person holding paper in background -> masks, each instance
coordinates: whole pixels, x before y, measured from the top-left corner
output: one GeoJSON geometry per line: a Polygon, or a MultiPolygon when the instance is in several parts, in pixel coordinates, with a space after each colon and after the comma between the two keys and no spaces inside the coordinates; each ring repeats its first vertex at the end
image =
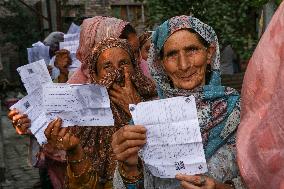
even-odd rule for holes
{"type": "Polygon", "coordinates": [[[55,54],[57,50],[58,52],[59,48],[59,43],[64,41],[64,33],[60,32],[56,31],[58,32],[53,32],[51,33],[44,39],[43,44],[50,47],[50,52],[49,50],[50,57],[53,57],[55,54]]]}
{"type": "MultiPolygon", "coordinates": [[[[27,115],[23,114],[18,110],[14,109],[9,112],[8,117],[12,120],[14,128],[15,128],[17,133],[21,135],[26,134],[30,135],[30,139],[29,159],[32,165],[39,168],[40,176],[41,180],[41,184],[48,188],[50,184],[51,185],[49,177],[51,177],[51,182],[52,180],[54,188],[60,188],[63,183],[60,182],[60,177],[64,178],[64,174],[65,168],[62,164],[56,164],[58,159],[55,158],[48,158],[43,156],[45,156],[42,152],[42,150],[38,143],[30,131],[28,130],[31,125],[31,121],[27,115]],[[49,171],[45,168],[48,167],[49,171]],[[56,159],[56,161],[51,160],[56,159]]],[[[71,64],[71,60],[69,51],[63,49],[55,52],[55,65],[59,70],[59,76],[52,82],[61,83],[65,83],[68,79],[69,74],[68,67],[71,64]]],[[[59,43],[56,39],[50,38],[51,42],[55,43],[59,43]]],[[[58,44],[54,46],[54,51],[58,45],[58,44]]],[[[54,156],[58,155],[57,151],[54,156]]]]}
{"type": "Polygon", "coordinates": [[[57,51],[56,50],[55,55],[54,66],[58,68],[60,72],[58,77],[53,80],[56,83],[67,83],[69,76],[70,78],[72,73],[69,72],[68,67],[72,64],[72,60],[70,56],[70,52],[69,51],[65,49],[62,49],[57,51]]]}
{"type": "Polygon", "coordinates": [[[115,163],[110,145],[112,134],[121,127],[129,122],[131,118],[128,109],[128,104],[136,104],[143,99],[147,99],[155,95],[155,86],[149,87],[149,80],[139,72],[135,71],[136,62],[130,46],[125,40],[111,38],[102,41],[92,50],[92,54],[85,60],[88,66],[90,77],[90,82],[100,84],[106,86],[109,92],[111,102],[111,106],[115,121],[115,125],[108,127],[71,127],[69,132],[67,128],[61,128],[61,119],[51,122],[45,132],[49,144],[56,148],[66,150],[67,152],[67,175],[68,179],[66,182],[69,188],[93,188],[97,187],[112,188],[112,178],[115,167],[115,163]],[[118,101],[123,97],[125,102],[118,101]]]}
{"type": "MultiPolygon", "coordinates": [[[[90,82],[92,80],[88,66],[87,60],[89,60],[92,50],[97,43],[108,37],[120,38],[127,39],[131,45],[131,49],[135,54],[135,59],[139,54],[139,41],[135,30],[129,23],[119,19],[111,17],[96,16],[96,17],[85,19],[81,26],[80,41],[79,48],[77,52],[77,57],[82,64],[78,70],[70,79],[67,83],[78,84],[82,84],[90,82]]],[[[108,187],[110,187],[115,166],[113,158],[110,152],[110,140],[114,128],[78,127],[74,127],[69,131],[76,136],[80,136],[80,143],[84,146],[89,146],[91,150],[94,149],[92,156],[94,163],[92,167],[98,170],[100,180],[98,185],[108,187]],[[96,142],[100,140],[100,144],[96,142]]],[[[128,105],[135,102],[132,100],[128,102],[132,95],[137,96],[137,94],[132,94],[128,95],[128,93],[133,93],[133,89],[118,87],[117,91],[113,89],[111,90],[115,95],[112,99],[112,106],[116,115],[116,122],[119,127],[128,122],[130,118],[129,115],[128,105]]],[[[141,99],[155,98],[157,94],[155,88],[155,84],[143,75],[139,68],[135,64],[135,73],[131,81],[135,83],[135,87],[139,92],[141,99]]],[[[22,134],[27,133],[30,122],[28,118],[15,110],[10,112],[9,116],[15,127],[20,128],[22,134]]],[[[61,172],[57,174],[55,173],[52,179],[55,188],[62,188],[64,183],[64,177],[61,172]],[[59,180],[60,185],[57,185],[59,180]]],[[[120,84],[124,79],[124,77],[114,78],[117,73],[108,73],[105,80],[112,83],[116,80],[120,81],[120,84]]],[[[48,153],[55,147],[51,145],[45,145],[45,150],[51,158],[53,153],[48,153]]],[[[65,161],[65,158],[55,162],[65,161]]],[[[81,179],[76,176],[75,181],[81,179]]],[[[136,64],[136,60],[132,62],[136,64]]],[[[85,161],[81,163],[84,165],[85,161]]],[[[60,163],[64,166],[66,164],[60,163]]],[[[77,184],[75,188],[79,187],[77,184]]]]}
{"type": "Polygon", "coordinates": [[[196,18],[189,16],[177,16],[168,20],[158,27],[152,36],[152,42],[148,60],[149,65],[152,77],[156,81],[160,98],[168,98],[178,96],[186,96],[193,95],[196,101],[198,118],[201,130],[203,144],[209,172],[204,175],[176,175],[176,179],[162,179],[151,175],[138,156],[138,151],[146,142],[146,129],[142,126],[135,126],[127,125],[116,132],[113,136],[112,146],[116,157],[119,162],[114,177],[114,189],[123,189],[138,188],[135,184],[144,180],[144,189],[151,189],[157,188],[170,189],[177,188],[192,189],[220,189],[241,188],[242,183],[239,176],[236,160],[235,135],[240,119],[240,97],[236,90],[228,87],[221,86],[220,73],[220,57],[218,39],[213,29],[196,18]]]}

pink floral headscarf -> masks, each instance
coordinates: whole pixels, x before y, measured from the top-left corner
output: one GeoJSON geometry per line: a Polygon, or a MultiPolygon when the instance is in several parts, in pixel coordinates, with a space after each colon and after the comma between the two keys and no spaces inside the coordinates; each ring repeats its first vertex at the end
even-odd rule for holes
{"type": "Polygon", "coordinates": [[[237,141],[238,162],[241,174],[248,188],[253,189],[267,188],[276,189],[284,189],[284,3],[282,3],[273,17],[268,27],[262,37],[250,61],[245,75],[242,93],[242,105],[241,122],[238,130],[237,141]]]}
{"type": "Polygon", "coordinates": [[[76,54],[77,58],[81,63],[81,67],[76,71],[68,81],[68,83],[77,84],[81,84],[89,82],[88,78],[89,78],[88,66],[86,61],[90,55],[92,48],[99,42],[108,37],[119,38],[125,26],[129,23],[119,19],[112,17],[97,16],[92,18],[86,19],[83,22],[81,26],[80,38],[79,47],[76,54]]]}

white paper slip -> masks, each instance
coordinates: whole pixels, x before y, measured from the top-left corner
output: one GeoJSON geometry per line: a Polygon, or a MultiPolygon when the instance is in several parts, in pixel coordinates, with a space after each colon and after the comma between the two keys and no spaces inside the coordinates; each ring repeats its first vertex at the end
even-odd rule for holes
{"type": "Polygon", "coordinates": [[[44,59],[44,60],[47,66],[50,60],[49,51],[50,46],[49,48],[49,46],[41,45],[37,45],[31,48],[27,48],[28,55],[28,59],[29,63],[32,63],[38,61],[42,59],[44,59]]]}
{"type": "Polygon", "coordinates": [[[84,109],[77,111],[65,112],[65,111],[57,113],[48,113],[46,116],[51,120],[55,119],[56,117],[60,117],[62,120],[62,127],[66,127],[78,125],[76,126],[112,126],[114,125],[114,121],[112,111],[110,108],[104,108],[98,109],[100,108],[95,108],[93,109],[84,109]]]}
{"type": "Polygon", "coordinates": [[[47,143],[47,139],[44,133],[45,129],[47,128],[48,124],[44,124],[46,125],[43,125],[41,129],[40,129],[35,133],[34,134],[34,135],[36,138],[39,144],[42,145],[47,143]]]}
{"type": "Polygon", "coordinates": [[[75,40],[77,41],[69,41],[61,42],[59,43],[59,47],[60,49],[64,49],[69,50],[67,49],[71,46],[75,46],[76,48],[76,52],[79,46],[79,40],[75,40]]]}
{"type": "Polygon", "coordinates": [[[60,49],[65,49],[69,51],[71,53],[76,53],[77,50],[79,46],[79,40],[74,40],[76,41],[72,41],[60,42],[59,46],[60,44],[60,49]]]}
{"type": "Polygon", "coordinates": [[[44,60],[39,60],[39,61],[29,64],[17,68],[17,72],[18,71],[22,81],[28,93],[29,94],[30,94],[35,90],[39,89],[40,88],[46,83],[52,83],[52,79],[51,78],[44,60]]]}
{"type": "Polygon", "coordinates": [[[46,46],[40,41],[37,42],[33,44],[32,43],[32,47],[42,46],[46,46]]]}
{"type": "Polygon", "coordinates": [[[68,69],[69,69],[70,72],[70,69],[79,68],[81,66],[81,62],[76,58],[76,54],[75,53],[71,53],[70,56],[72,60],[72,64],[70,65],[68,69]]]}
{"type": "Polygon", "coordinates": [[[179,173],[184,173],[190,175],[200,174],[208,171],[203,147],[201,134],[197,114],[197,110],[194,97],[190,96],[191,97],[177,97],[140,103],[136,105],[130,105],[130,110],[133,120],[136,125],[144,125],[147,130],[147,142],[141,150],[141,156],[147,167],[154,176],[162,178],[175,178],[175,175],[179,173]]]}
{"type": "Polygon", "coordinates": [[[63,48],[67,50],[71,53],[76,53],[78,48],[78,46],[76,45],[71,45],[70,46],[66,46],[63,48]]]}
{"type": "Polygon", "coordinates": [[[52,112],[59,112],[66,111],[64,112],[76,111],[91,108],[110,108],[110,102],[108,94],[106,88],[102,86],[93,84],[85,84],[81,85],[75,84],[51,83],[44,86],[43,93],[43,103],[45,112],[49,113],[52,112]]]}
{"type": "MultiPolygon", "coordinates": [[[[39,90],[34,91],[30,94],[26,96],[23,98],[10,108],[11,110],[14,108],[15,108],[22,113],[28,115],[28,117],[31,121],[30,131],[35,135],[35,133],[39,132],[43,127],[48,125],[48,124],[51,120],[47,118],[42,110],[42,93],[41,89],[37,89],[39,90]]],[[[39,142],[43,140],[41,139],[39,139],[39,142]]],[[[37,137],[36,137],[37,139],[39,138],[37,137]]]]}
{"type": "Polygon", "coordinates": [[[67,34],[71,34],[80,33],[80,26],[79,26],[72,22],[72,23],[69,28],[67,34]]]}
{"type": "Polygon", "coordinates": [[[41,89],[37,89],[30,94],[26,96],[17,102],[17,103],[10,107],[10,111],[11,110],[15,108],[24,114],[27,114],[30,120],[33,121],[39,116],[42,111],[42,102],[41,89]]]}
{"type": "Polygon", "coordinates": [[[47,127],[47,126],[52,120],[47,117],[43,111],[36,119],[31,122],[31,125],[30,130],[33,134],[37,133],[37,132],[45,127],[47,127]]]}
{"type": "Polygon", "coordinates": [[[114,121],[112,112],[110,106],[110,102],[108,94],[106,88],[98,85],[92,84],[81,85],[63,84],[48,84],[44,86],[43,95],[43,106],[44,110],[48,116],[53,117],[59,117],[63,119],[64,126],[71,126],[75,125],[84,126],[110,126],[114,125],[114,121]]]}
{"type": "Polygon", "coordinates": [[[80,36],[80,33],[75,33],[73,34],[65,34],[64,37],[64,42],[69,41],[74,41],[79,40],[80,36]]]}

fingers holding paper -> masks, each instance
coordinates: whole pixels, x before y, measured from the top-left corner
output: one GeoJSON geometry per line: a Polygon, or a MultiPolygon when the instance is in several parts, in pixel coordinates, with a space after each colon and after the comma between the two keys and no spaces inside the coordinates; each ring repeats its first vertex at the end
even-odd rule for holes
{"type": "Polygon", "coordinates": [[[112,138],[112,145],[113,151],[118,161],[125,162],[130,165],[137,165],[138,161],[138,152],[141,147],[146,143],[146,131],[145,127],[141,126],[132,126],[126,125],[120,129],[115,133],[114,134],[112,138]]]}
{"type": "Polygon", "coordinates": [[[187,189],[231,189],[235,188],[231,186],[226,184],[220,183],[216,180],[214,180],[214,179],[204,175],[191,175],[181,174],[177,174],[176,177],[177,180],[179,180],[182,187],[182,188],[187,189]]]}
{"type": "Polygon", "coordinates": [[[17,133],[21,135],[30,133],[29,132],[29,129],[31,125],[31,121],[26,114],[24,114],[20,113],[17,109],[12,109],[8,114],[9,119],[12,120],[12,124],[14,128],[15,128],[17,133]]]}
{"type": "Polygon", "coordinates": [[[45,133],[45,135],[49,144],[55,148],[60,149],[58,150],[63,150],[67,151],[75,149],[79,144],[80,140],[71,133],[70,133],[68,128],[62,128],[62,119],[60,118],[58,118],[49,123],[49,124],[44,133],[45,133]]]}

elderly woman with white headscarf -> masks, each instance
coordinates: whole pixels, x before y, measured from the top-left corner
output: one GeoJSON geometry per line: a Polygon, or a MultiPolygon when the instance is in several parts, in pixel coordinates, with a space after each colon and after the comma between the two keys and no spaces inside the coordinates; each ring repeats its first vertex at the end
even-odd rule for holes
{"type": "Polygon", "coordinates": [[[219,45],[217,37],[213,29],[196,18],[189,16],[177,16],[168,20],[158,27],[152,36],[152,42],[148,62],[151,72],[152,77],[156,82],[160,98],[168,98],[178,96],[186,96],[193,95],[196,100],[199,124],[200,125],[204,149],[208,167],[208,172],[203,175],[197,175],[193,176],[185,175],[176,175],[176,179],[164,179],[153,176],[143,164],[143,158],[138,158],[138,151],[146,142],[146,130],[144,126],[126,126],[117,131],[113,136],[112,147],[118,161],[118,166],[114,178],[114,188],[119,189],[141,188],[152,189],[156,188],[171,189],[175,188],[196,189],[213,189],[242,188],[236,161],[235,135],[240,119],[240,97],[237,91],[228,87],[221,86],[219,69],[220,65],[219,45]]]}

